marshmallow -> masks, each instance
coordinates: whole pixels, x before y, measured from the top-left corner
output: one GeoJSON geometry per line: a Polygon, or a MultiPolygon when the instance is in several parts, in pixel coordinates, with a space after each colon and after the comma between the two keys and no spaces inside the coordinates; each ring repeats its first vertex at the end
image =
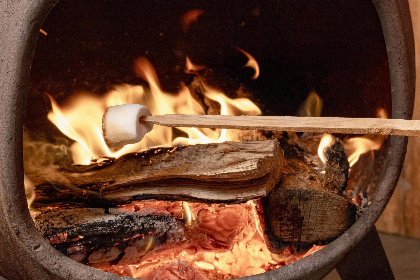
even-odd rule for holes
{"type": "Polygon", "coordinates": [[[102,125],[103,133],[106,144],[110,147],[116,147],[139,142],[143,138],[145,134],[151,131],[153,127],[152,123],[141,122],[138,120],[142,117],[152,115],[149,109],[143,105],[135,104],[126,104],[122,105],[112,106],[106,110],[102,120],[102,125]]]}

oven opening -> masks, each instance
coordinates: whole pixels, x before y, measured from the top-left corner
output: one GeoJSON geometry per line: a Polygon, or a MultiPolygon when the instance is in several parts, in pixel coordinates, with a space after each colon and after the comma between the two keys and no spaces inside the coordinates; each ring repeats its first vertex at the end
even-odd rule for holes
{"type": "Polygon", "coordinates": [[[207,115],[376,117],[387,118],[391,111],[390,75],[383,33],[374,5],[369,1],[333,4],[317,1],[303,4],[286,1],[245,1],[222,3],[218,1],[100,1],[62,0],[53,8],[43,24],[32,65],[24,131],[24,153],[25,187],[31,214],[39,231],[60,252],[78,262],[123,276],[151,279],[230,279],[263,273],[294,262],[321,249],[348,229],[364,211],[375,196],[384,171],[389,143],[387,137],[368,135],[340,135],[267,131],[154,126],[138,144],[109,148],[102,134],[102,117],[108,107],[125,104],[141,104],[150,109],[153,115],[176,114],[207,115]]]}

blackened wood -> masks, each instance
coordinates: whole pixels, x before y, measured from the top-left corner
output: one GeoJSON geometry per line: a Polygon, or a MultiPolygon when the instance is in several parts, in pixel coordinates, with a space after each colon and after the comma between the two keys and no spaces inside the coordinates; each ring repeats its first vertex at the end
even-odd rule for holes
{"type": "Polygon", "coordinates": [[[74,201],[83,202],[89,205],[101,205],[122,203],[137,199],[156,198],[163,200],[190,200],[206,202],[243,202],[257,197],[266,196],[274,187],[281,175],[283,162],[282,151],[277,140],[267,140],[265,141],[231,142],[169,148],[152,149],[146,152],[128,154],[116,160],[111,160],[86,166],[74,166],[69,169],[43,170],[26,174],[36,188],[35,205],[74,201]]]}
{"type": "Polygon", "coordinates": [[[337,264],[336,268],[342,280],[357,280],[372,279],[391,280],[395,279],[387,257],[377,231],[374,226],[359,243],[337,264]]]}
{"type": "Polygon", "coordinates": [[[349,168],[350,168],[346,152],[341,142],[337,140],[326,149],[325,153],[327,161],[325,165],[325,175],[323,178],[324,185],[329,189],[333,191],[338,191],[341,195],[346,188],[349,176],[349,168]]]}
{"type": "Polygon", "coordinates": [[[156,245],[179,241],[183,236],[183,225],[169,214],[157,213],[152,211],[130,212],[118,209],[109,209],[109,213],[97,208],[73,208],[65,209],[56,208],[32,214],[35,225],[42,235],[57,249],[74,260],[93,266],[118,264],[119,265],[138,263],[143,255],[154,249],[156,245]]]}
{"type": "Polygon", "coordinates": [[[317,170],[313,160],[310,156],[303,153],[296,147],[282,142],[286,158],[285,173],[274,190],[267,197],[262,199],[261,216],[264,220],[265,234],[270,251],[277,253],[281,252],[291,244],[299,251],[307,250],[314,244],[324,244],[330,242],[340,235],[354,223],[356,218],[356,208],[352,203],[348,202],[342,192],[345,188],[348,176],[348,162],[340,142],[336,141],[327,151],[327,162],[324,170],[317,170]]]}

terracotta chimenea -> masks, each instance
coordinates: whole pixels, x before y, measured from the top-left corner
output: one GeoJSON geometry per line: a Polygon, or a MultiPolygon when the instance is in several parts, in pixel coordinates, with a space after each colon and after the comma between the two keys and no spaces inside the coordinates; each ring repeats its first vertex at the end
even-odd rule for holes
{"type": "MultiPolygon", "coordinates": [[[[24,117],[26,104],[30,69],[41,25],[52,7],[56,4],[57,0],[19,1],[0,1],[0,21],[3,27],[0,32],[1,52],[0,72],[1,82],[0,124],[1,128],[0,143],[0,170],[0,278],[17,279],[121,279],[116,275],[105,272],[80,264],[61,254],[46,242],[35,228],[27,207],[23,184],[23,165],[22,142],[24,117]]],[[[343,279],[392,279],[393,277],[374,225],[388,202],[395,187],[402,167],[407,145],[407,137],[398,137],[392,136],[389,140],[388,153],[384,171],[375,196],[367,210],[345,233],[321,250],[290,265],[258,275],[247,277],[245,279],[320,279],[336,267],[343,279]]],[[[392,99],[392,118],[410,119],[412,115],[415,80],[414,55],[414,44],[408,2],[393,0],[385,1],[373,0],[381,23],[388,57],[392,99]]]]}

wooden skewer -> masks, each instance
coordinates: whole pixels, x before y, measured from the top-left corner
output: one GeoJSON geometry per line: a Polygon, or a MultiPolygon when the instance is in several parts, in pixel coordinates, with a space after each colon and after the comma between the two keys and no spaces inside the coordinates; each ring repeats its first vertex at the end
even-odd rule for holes
{"type": "Polygon", "coordinates": [[[373,134],[390,135],[413,136],[420,136],[420,120],[387,119],[375,118],[351,118],[329,117],[302,117],[280,116],[239,116],[217,115],[174,115],[159,115],[144,117],[139,120],[158,125],[172,127],[187,127],[210,128],[255,130],[288,131],[301,132],[330,133],[357,134],[373,134]]]}

